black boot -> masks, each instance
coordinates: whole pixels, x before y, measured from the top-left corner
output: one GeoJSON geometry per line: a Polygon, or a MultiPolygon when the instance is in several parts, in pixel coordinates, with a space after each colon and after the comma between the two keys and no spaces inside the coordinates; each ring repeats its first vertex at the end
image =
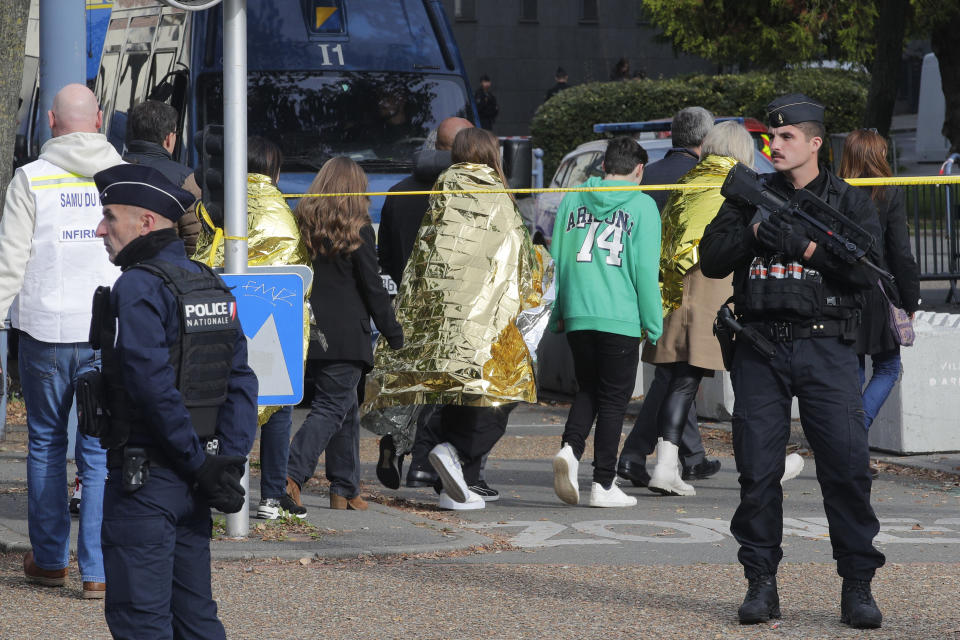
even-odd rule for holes
{"type": "Polygon", "coordinates": [[[380,438],[379,447],[379,458],[376,470],[376,474],[381,483],[388,488],[394,490],[399,489],[400,485],[402,469],[402,457],[397,456],[396,447],[392,435],[388,434],[380,438]]]}
{"type": "Polygon", "coordinates": [[[882,623],[882,615],[872,595],[870,581],[849,579],[844,578],[842,583],[841,604],[841,622],[855,628],[862,629],[880,628],[882,623]]]}
{"type": "Polygon", "coordinates": [[[765,622],[772,618],[780,618],[781,616],[775,575],[765,574],[749,580],[749,584],[746,596],[738,611],[739,623],[744,624],[751,624],[765,622]]]}
{"type": "Polygon", "coordinates": [[[634,487],[646,487],[650,481],[650,477],[645,468],[645,461],[638,461],[627,459],[621,457],[618,462],[617,469],[617,475],[622,478],[631,482],[634,487]]]}

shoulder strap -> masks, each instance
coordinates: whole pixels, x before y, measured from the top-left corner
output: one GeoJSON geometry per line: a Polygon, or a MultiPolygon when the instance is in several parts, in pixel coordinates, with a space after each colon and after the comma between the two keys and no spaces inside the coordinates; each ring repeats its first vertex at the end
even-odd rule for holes
{"type": "Polygon", "coordinates": [[[183,295],[197,290],[215,288],[230,292],[230,290],[216,273],[209,266],[197,261],[191,261],[202,268],[200,272],[192,272],[166,261],[150,259],[131,265],[128,269],[140,268],[147,271],[161,278],[169,288],[177,295],[183,295]]]}

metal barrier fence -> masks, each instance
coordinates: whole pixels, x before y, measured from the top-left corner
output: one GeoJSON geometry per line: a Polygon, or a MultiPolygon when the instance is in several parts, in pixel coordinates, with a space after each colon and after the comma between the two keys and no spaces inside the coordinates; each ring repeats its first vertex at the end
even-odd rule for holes
{"type": "MultiPolygon", "coordinates": [[[[914,254],[919,266],[921,281],[950,281],[950,289],[945,302],[960,301],[956,287],[960,274],[960,184],[942,185],[913,185],[904,187],[907,220],[910,225],[914,254]]],[[[950,175],[955,163],[960,163],[960,154],[954,154],[946,161],[941,169],[941,175],[950,175]]]]}

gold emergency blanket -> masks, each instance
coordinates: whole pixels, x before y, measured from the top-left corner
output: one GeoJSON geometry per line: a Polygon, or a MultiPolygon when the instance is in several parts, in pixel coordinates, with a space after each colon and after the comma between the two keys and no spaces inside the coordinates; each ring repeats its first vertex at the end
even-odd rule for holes
{"type": "MultiPolygon", "coordinates": [[[[248,177],[247,199],[248,215],[248,266],[296,264],[312,266],[308,252],[301,238],[299,227],[282,194],[265,175],[250,173],[248,177]]],[[[198,237],[196,251],[192,259],[203,262],[212,267],[224,266],[224,247],[222,241],[222,230],[215,229],[211,232],[207,223],[198,237]]],[[[304,304],[304,358],[309,345],[310,309],[309,304],[304,304]]],[[[261,427],[279,407],[271,406],[260,406],[258,412],[258,422],[261,427]]],[[[305,300],[309,301],[310,293],[310,287],[305,292],[305,300]]]]}
{"type": "MultiPolygon", "coordinates": [[[[682,301],[682,286],[684,275],[700,262],[698,246],[707,225],[713,220],[724,200],[718,187],[707,187],[673,192],[662,212],[662,240],[660,266],[661,288],[664,316],[678,308],[682,301]]],[[[731,157],[709,155],[678,180],[677,184],[720,184],[737,161],[731,157]]]]}
{"type": "MultiPolygon", "coordinates": [[[[424,404],[458,404],[487,407],[514,401],[536,402],[536,393],[531,355],[515,322],[521,310],[538,306],[542,293],[542,254],[535,252],[514,201],[506,194],[445,194],[430,195],[429,205],[399,287],[396,314],[404,332],[404,348],[394,352],[380,339],[376,353],[374,369],[368,381],[368,395],[363,412],[388,407],[424,404]]],[[[434,190],[503,189],[503,185],[495,171],[485,165],[462,163],[451,166],[438,179],[434,190]]]]}

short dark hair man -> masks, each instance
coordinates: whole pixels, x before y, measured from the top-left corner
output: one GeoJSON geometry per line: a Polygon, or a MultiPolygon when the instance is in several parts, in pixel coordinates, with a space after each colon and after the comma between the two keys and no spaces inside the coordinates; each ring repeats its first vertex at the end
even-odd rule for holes
{"type": "MultiPolygon", "coordinates": [[[[671,124],[671,138],[673,146],[662,159],[646,167],[641,184],[673,184],[697,165],[703,140],[714,125],[714,115],[700,106],[683,108],[675,114],[671,124]]],[[[654,379],[647,391],[641,410],[623,446],[618,464],[618,475],[638,486],[647,486],[650,477],[645,467],[646,457],[654,452],[659,434],[658,414],[672,377],[671,368],[657,365],[654,379]]],[[[720,460],[707,458],[699,430],[695,402],[690,409],[681,435],[680,454],[682,465],[682,480],[704,479],[717,473],[721,465],[720,460]]],[[[661,212],[671,192],[659,190],[649,192],[661,212]]]]}
{"type": "MultiPolygon", "coordinates": [[[[638,191],[587,191],[567,194],[558,208],[551,244],[556,270],[556,297],[550,320],[550,330],[565,333],[573,355],[575,374],[579,388],[568,416],[560,449],[553,461],[555,491],[562,502],[579,504],[578,465],[596,416],[593,481],[588,504],[597,507],[625,507],[635,505],[637,499],[623,493],[615,483],[617,454],[624,415],[635,383],[640,341],[645,334],[654,344],[662,332],[662,310],[659,286],[660,216],[650,196],[638,191]]],[[[647,154],[640,144],[627,136],[610,140],[603,161],[604,178],[591,177],[582,186],[587,188],[637,185],[641,181],[647,154]]]]}
{"type": "Polygon", "coordinates": [[[491,79],[486,73],[480,76],[480,87],[476,90],[474,95],[480,127],[487,130],[492,130],[499,111],[497,100],[491,89],[492,85],[491,79]]]}
{"type": "Polygon", "coordinates": [[[104,216],[96,229],[112,262],[124,269],[104,306],[102,296],[94,300],[104,319],[92,326],[103,350],[103,375],[111,417],[110,431],[101,437],[110,471],[104,496],[102,533],[104,561],[107,578],[105,616],[114,637],[226,637],[211,592],[210,555],[211,507],[230,513],[241,510],[245,496],[240,481],[257,426],[257,379],[247,363],[247,343],[236,317],[236,302],[220,278],[198,263],[188,260],[173,227],[195,199],[150,167],[125,164],[95,174],[104,216]]]}
{"type": "MultiPolygon", "coordinates": [[[[739,557],[750,585],[738,615],[741,623],[755,623],[781,616],[775,575],[782,556],[783,497],[780,479],[784,471],[784,451],[789,437],[791,398],[798,397],[802,427],[813,449],[838,572],[843,579],[840,621],[858,628],[878,628],[883,620],[869,586],[876,569],[884,564],[884,555],[872,545],[880,526],[870,503],[871,478],[856,355],[852,344],[857,333],[864,292],[876,284],[876,276],[860,263],[851,266],[811,240],[803,226],[776,213],[765,219],[756,207],[727,199],[705,231],[700,245],[702,274],[720,279],[733,272],[735,308],[741,323],[756,329],[775,344],[775,355],[769,359],[751,348],[737,347],[730,370],[735,395],[733,442],[739,475],[741,501],[729,527],[740,545],[739,557]],[[762,277],[777,263],[801,277],[762,277]]],[[[879,240],[881,233],[877,212],[869,197],[818,165],[818,152],[824,142],[823,106],[803,94],[790,94],[774,100],[767,106],[773,164],[778,172],[766,175],[767,184],[785,194],[804,189],[823,199],[879,240]]],[[[876,241],[868,256],[877,263],[876,241]]]]}
{"type": "MultiPolygon", "coordinates": [[[[177,111],[166,103],[154,100],[146,100],[134,106],[128,114],[126,137],[126,152],[123,158],[126,162],[152,167],[157,170],[172,183],[189,191],[199,198],[200,190],[197,185],[191,168],[174,160],[171,155],[176,147],[178,116],[177,111]]],[[[188,256],[192,256],[195,250],[197,237],[201,229],[201,224],[192,206],[185,215],[181,217],[177,224],[178,233],[183,240],[188,256]]]]}

